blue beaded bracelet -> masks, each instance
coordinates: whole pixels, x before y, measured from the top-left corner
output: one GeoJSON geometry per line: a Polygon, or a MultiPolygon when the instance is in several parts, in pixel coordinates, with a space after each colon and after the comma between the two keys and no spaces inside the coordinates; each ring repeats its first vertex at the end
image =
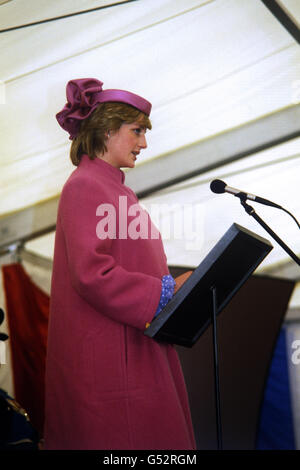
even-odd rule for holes
{"type": "Polygon", "coordinates": [[[173,297],[175,285],[176,283],[174,279],[171,275],[164,275],[162,279],[162,286],[161,295],[159,303],[155,316],[156,317],[167,304],[171,299],[173,297]]]}

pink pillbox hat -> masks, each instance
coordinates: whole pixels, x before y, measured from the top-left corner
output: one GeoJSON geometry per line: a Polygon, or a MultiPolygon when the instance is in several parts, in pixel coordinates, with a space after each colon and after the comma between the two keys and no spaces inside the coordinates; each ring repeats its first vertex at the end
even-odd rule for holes
{"type": "Polygon", "coordinates": [[[140,96],[125,90],[112,89],[102,90],[103,83],[97,79],[91,78],[84,78],[82,79],[75,79],[68,82],[66,87],[67,103],[60,112],[56,114],[56,118],[60,126],[70,134],[70,140],[76,137],[80,129],[81,121],[87,118],[92,113],[99,103],[108,102],[122,102],[131,105],[149,116],[151,111],[152,104],[140,96]]]}

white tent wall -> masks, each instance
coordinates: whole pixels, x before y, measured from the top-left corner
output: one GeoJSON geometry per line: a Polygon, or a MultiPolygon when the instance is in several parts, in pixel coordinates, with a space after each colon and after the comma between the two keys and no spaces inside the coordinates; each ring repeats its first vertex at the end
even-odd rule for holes
{"type": "MultiPolygon", "coordinates": [[[[151,207],[155,208],[161,204],[169,214],[174,210],[173,205],[177,205],[177,211],[181,216],[183,235],[176,240],[174,230],[175,217],[170,219],[173,224],[171,237],[166,237],[164,242],[168,255],[168,263],[190,266],[196,266],[234,221],[245,226],[263,236],[268,237],[267,233],[252,218],[247,215],[237,199],[227,194],[223,195],[211,194],[209,183],[215,178],[224,179],[229,186],[243,189],[250,193],[260,195],[276,202],[296,215],[300,210],[298,191],[298,179],[300,160],[300,137],[285,143],[235,162],[225,165],[179,184],[170,187],[141,200],[151,211],[151,207]],[[189,223],[184,227],[183,221],[185,205],[190,211],[189,223]],[[200,245],[187,239],[187,235],[196,237],[196,231],[200,238],[200,245]]],[[[300,251],[299,229],[295,223],[285,212],[266,206],[256,205],[257,212],[270,224],[278,235],[284,239],[292,242],[292,247],[296,252],[300,251]]],[[[261,267],[280,262],[287,259],[288,255],[273,241],[274,248],[261,267]]],[[[159,221],[163,235],[164,225],[163,217],[168,217],[162,213],[159,221]]]]}
{"type": "MultiPolygon", "coordinates": [[[[140,1],[91,14],[85,17],[72,18],[4,34],[0,38],[4,58],[1,78],[5,85],[6,98],[1,107],[1,185],[0,216],[19,210],[58,195],[65,179],[72,169],[67,157],[69,142],[66,134],[58,126],[53,117],[65,101],[65,83],[71,78],[82,76],[98,76],[109,87],[124,87],[146,96],[153,102],[153,130],[148,136],[149,146],[144,153],[141,164],[150,159],[161,157],[167,153],[237,127],[295,104],[293,84],[299,75],[300,53],[297,44],[259,0],[217,0],[208,2],[140,0],[140,1]],[[120,24],[127,25],[127,30],[119,34],[120,24]]],[[[31,5],[26,1],[26,10],[31,5]]]]}
{"type": "Polygon", "coordinates": [[[0,4],[8,3],[3,10],[3,15],[0,19],[0,29],[15,28],[24,25],[42,21],[67,15],[71,15],[75,12],[83,12],[91,9],[102,8],[112,5],[126,3],[126,0],[83,0],[61,1],[37,0],[30,0],[29,2],[24,2],[23,0],[1,0],[0,4]],[[28,8],[24,5],[27,3],[28,7],[28,8]]]}

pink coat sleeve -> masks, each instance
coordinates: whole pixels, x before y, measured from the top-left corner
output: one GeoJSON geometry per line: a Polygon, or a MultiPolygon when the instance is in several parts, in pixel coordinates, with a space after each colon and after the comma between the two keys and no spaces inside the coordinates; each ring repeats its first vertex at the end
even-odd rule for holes
{"type": "MultiPolygon", "coordinates": [[[[99,185],[93,182],[82,181],[78,178],[66,184],[61,196],[58,217],[58,222],[61,226],[68,263],[69,271],[72,285],[78,294],[96,310],[116,321],[144,330],[147,322],[151,322],[158,306],[161,293],[161,279],[141,272],[131,272],[123,268],[112,253],[118,253],[118,239],[108,239],[102,240],[97,237],[96,230],[98,219],[96,215],[96,210],[99,204],[109,202],[110,196],[107,191],[103,190],[99,199],[99,185]]],[[[136,252],[131,254],[136,257],[136,252]]]]}

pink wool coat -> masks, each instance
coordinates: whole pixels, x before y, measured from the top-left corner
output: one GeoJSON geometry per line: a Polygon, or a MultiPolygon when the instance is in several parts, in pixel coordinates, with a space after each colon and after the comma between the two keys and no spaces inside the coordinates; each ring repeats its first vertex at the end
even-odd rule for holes
{"type": "Polygon", "coordinates": [[[62,191],[58,213],[53,270],[46,370],[45,449],[195,449],[195,443],[185,385],[177,353],[172,345],[160,343],[144,335],[145,325],[153,319],[160,299],[162,276],[169,273],[161,237],[150,238],[151,222],[147,213],[139,206],[142,212],[136,212],[137,197],[124,183],[124,172],[99,159],[90,160],[85,154],[77,169],[71,174],[62,191]],[[149,235],[134,239],[134,234],[141,230],[136,218],[142,214],[147,216],[149,235]],[[105,217],[113,213],[115,207],[115,227],[113,217],[104,225],[105,217]],[[135,211],[124,213],[124,202],[135,211]],[[124,235],[127,228],[131,230],[131,237],[124,235]],[[110,238],[102,236],[104,230],[110,233],[110,238]],[[122,213],[118,214],[121,199],[122,213]]]}

